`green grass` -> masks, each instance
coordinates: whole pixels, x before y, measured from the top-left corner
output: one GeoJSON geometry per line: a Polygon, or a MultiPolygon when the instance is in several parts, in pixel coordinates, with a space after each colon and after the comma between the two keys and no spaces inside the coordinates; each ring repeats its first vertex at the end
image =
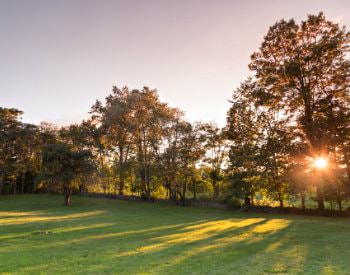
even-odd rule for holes
{"type": "Polygon", "coordinates": [[[63,200],[62,196],[32,195],[22,196],[0,196],[0,274],[52,274],[65,273],[98,274],[103,273],[126,274],[350,274],[350,220],[344,219],[291,216],[266,215],[212,209],[186,208],[162,204],[134,202],[74,197],[72,201],[72,206],[67,208],[62,205],[63,200]]]}

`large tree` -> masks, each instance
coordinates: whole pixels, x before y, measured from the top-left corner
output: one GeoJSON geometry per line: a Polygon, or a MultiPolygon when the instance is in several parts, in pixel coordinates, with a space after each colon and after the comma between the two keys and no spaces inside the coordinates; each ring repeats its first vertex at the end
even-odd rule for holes
{"type": "MultiPolygon", "coordinates": [[[[313,156],[321,154],[327,154],[329,149],[329,131],[326,121],[328,117],[327,111],[344,105],[349,106],[350,96],[348,89],[349,85],[350,63],[347,57],[349,49],[350,34],[336,23],[326,20],[324,13],[316,15],[309,15],[307,20],[298,24],[293,20],[286,21],[282,19],[270,28],[260,48],[251,58],[250,69],[254,71],[256,80],[264,88],[256,90],[255,95],[259,104],[270,108],[285,115],[296,122],[309,144],[309,154],[313,156]]],[[[317,189],[318,199],[318,206],[320,210],[324,208],[322,189],[319,185],[317,189]]]]}

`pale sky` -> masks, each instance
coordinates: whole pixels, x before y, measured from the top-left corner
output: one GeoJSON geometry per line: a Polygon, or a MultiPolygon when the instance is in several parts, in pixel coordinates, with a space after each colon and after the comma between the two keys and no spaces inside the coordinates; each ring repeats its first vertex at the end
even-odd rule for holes
{"type": "Polygon", "coordinates": [[[102,0],[0,0],[0,107],[15,107],[24,111],[23,120],[27,122],[36,123],[47,121],[60,124],[74,122],[78,122],[85,117],[96,99],[103,100],[110,92],[113,85],[140,88],[145,85],[158,89],[161,100],[168,102],[172,106],[184,110],[189,120],[216,121],[221,127],[224,123],[232,92],[249,74],[247,66],[251,55],[259,46],[270,25],[283,18],[287,19],[294,18],[298,21],[305,19],[307,14],[315,14],[323,10],[328,19],[335,20],[350,29],[350,0],[301,0],[297,1],[267,0],[224,1],[216,0],[137,0],[114,1],[102,0]]]}

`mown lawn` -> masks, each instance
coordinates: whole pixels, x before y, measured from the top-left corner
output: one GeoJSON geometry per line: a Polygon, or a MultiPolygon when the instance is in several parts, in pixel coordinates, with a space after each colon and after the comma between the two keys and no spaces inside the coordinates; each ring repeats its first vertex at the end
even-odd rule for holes
{"type": "Polygon", "coordinates": [[[103,273],[126,274],[350,274],[350,221],[346,219],[266,215],[212,209],[186,208],[162,204],[119,201],[113,200],[73,197],[71,208],[63,207],[63,197],[43,195],[26,195],[22,196],[0,196],[0,274],[52,274],[65,273],[98,274],[103,273]]]}

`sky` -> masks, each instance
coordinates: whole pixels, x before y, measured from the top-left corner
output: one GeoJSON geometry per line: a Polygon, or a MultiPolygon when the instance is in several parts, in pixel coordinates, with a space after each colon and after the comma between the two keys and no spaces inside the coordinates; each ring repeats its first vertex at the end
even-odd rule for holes
{"type": "Polygon", "coordinates": [[[273,0],[244,0],[240,1],[210,0],[127,0],[123,1],[95,0],[0,0],[0,107],[16,107],[24,112],[23,121],[33,123],[44,121],[60,124],[76,123],[87,117],[92,104],[98,99],[103,100],[111,91],[112,86],[136,88],[141,89],[144,85],[157,89],[161,100],[183,110],[190,121],[216,121],[220,126],[224,126],[230,99],[235,88],[250,75],[248,66],[251,54],[258,49],[269,26],[281,19],[293,18],[298,21],[306,19],[307,14],[314,14],[323,11],[328,19],[338,22],[350,29],[350,0],[295,0],[291,1],[273,0]]]}

